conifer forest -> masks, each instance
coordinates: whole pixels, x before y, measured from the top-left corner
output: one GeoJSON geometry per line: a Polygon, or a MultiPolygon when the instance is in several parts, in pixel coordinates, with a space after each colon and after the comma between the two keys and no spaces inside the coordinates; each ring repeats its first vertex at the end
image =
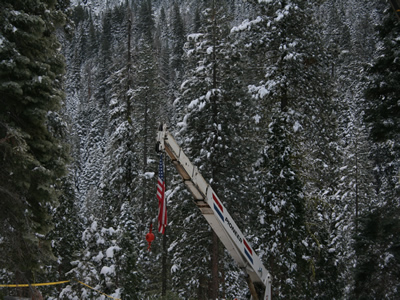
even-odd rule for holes
{"type": "Polygon", "coordinates": [[[272,276],[272,299],[400,299],[400,0],[0,0],[0,252],[0,299],[200,299],[251,299],[245,273],[233,260],[200,212],[169,158],[165,160],[165,177],[168,224],[164,235],[157,231],[158,200],[156,196],[159,156],[155,149],[157,131],[160,123],[165,123],[186,154],[210,184],[272,276]],[[149,252],[146,237],[151,223],[155,237],[149,252]],[[36,283],[59,283],[40,286],[36,283]]]}

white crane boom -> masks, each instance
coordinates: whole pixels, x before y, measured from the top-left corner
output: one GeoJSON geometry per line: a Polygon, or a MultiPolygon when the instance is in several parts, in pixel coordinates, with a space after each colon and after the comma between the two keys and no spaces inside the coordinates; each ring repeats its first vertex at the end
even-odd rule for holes
{"type": "Polygon", "coordinates": [[[252,296],[256,299],[254,292],[254,285],[252,290],[252,282],[261,284],[266,289],[262,299],[267,300],[271,300],[271,276],[263,265],[261,261],[236,224],[221,201],[208,183],[203,177],[196,166],[194,166],[173,137],[167,130],[165,125],[161,125],[157,137],[157,150],[166,152],[171,159],[182,179],[194,198],[194,202],[235,261],[248,275],[251,281],[248,281],[252,296]]]}

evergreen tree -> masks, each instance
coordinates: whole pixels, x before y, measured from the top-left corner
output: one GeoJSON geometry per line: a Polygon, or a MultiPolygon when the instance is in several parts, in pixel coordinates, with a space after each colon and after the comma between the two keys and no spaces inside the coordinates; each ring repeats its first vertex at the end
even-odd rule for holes
{"type": "Polygon", "coordinates": [[[381,46],[376,60],[369,70],[370,83],[366,91],[366,107],[365,120],[369,126],[370,132],[370,139],[375,143],[370,152],[374,162],[374,188],[378,198],[360,215],[359,224],[359,232],[355,237],[356,241],[355,245],[357,264],[355,270],[355,280],[354,297],[358,299],[377,298],[395,298],[399,296],[399,241],[398,234],[400,227],[398,216],[400,212],[400,208],[398,200],[400,196],[399,171],[400,162],[399,158],[399,137],[400,129],[398,124],[400,113],[399,106],[398,85],[400,66],[398,61],[400,46],[398,39],[400,26],[392,11],[387,10],[382,25],[378,26],[379,41],[381,46]]]}
{"type": "Polygon", "coordinates": [[[379,37],[381,40],[381,47],[379,53],[379,57],[369,71],[372,81],[366,90],[367,104],[367,108],[365,119],[371,126],[371,137],[374,141],[381,142],[389,140],[398,140],[399,128],[399,115],[400,115],[398,103],[398,87],[397,83],[400,75],[398,58],[399,50],[399,46],[395,36],[399,30],[399,25],[393,16],[388,15],[379,29],[379,37]]]}
{"type": "MultiPolygon", "coordinates": [[[[175,102],[183,120],[178,124],[183,127],[180,133],[185,136],[184,144],[189,156],[200,169],[202,174],[212,185],[227,207],[236,207],[232,214],[241,224],[245,218],[239,214],[239,208],[248,207],[244,202],[246,189],[244,187],[246,168],[244,150],[249,144],[243,144],[244,133],[243,126],[238,126],[241,122],[241,113],[245,111],[246,102],[245,91],[238,77],[240,73],[240,64],[235,58],[232,42],[229,38],[229,18],[226,3],[222,1],[211,1],[203,12],[204,22],[197,33],[189,35],[187,44],[185,45],[186,63],[185,67],[188,71],[181,86],[182,94],[175,102]]],[[[195,237],[185,235],[185,244],[175,246],[176,254],[172,262],[179,266],[179,262],[186,253],[197,247],[207,247],[210,254],[202,258],[209,264],[210,270],[203,263],[190,270],[179,267],[179,271],[197,272],[193,275],[196,281],[190,282],[198,287],[197,298],[202,299],[206,297],[213,299],[220,298],[227,289],[220,283],[225,283],[224,267],[232,265],[219,263],[224,260],[222,246],[214,232],[209,233],[205,230],[197,233],[195,237]]],[[[204,223],[201,216],[198,212],[188,213],[194,219],[183,230],[189,232],[204,223]]],[[[186,204],[184,212],[190,209],[190,203],[186,204]]],[[[184,215],[179,216],[183,219],[188,217],[184,215]]],[[[239,272],[236,268],[232,272],[239,272]]],[[[200,262],[197,257],[195,262],[200,262]]]]}
{"type": "MultiPolygon", "coordinates": [[[[45,10],[53,1],[6,1],[0,16],[0,141],[1,212],[0,249],[10,250],[0,262],[0,277],[5,281],[24,281],[20,273],[16,275],[21,262],[14,263],[17,245],[24,238],[38,268],[42,268],[45,246],[43,240],[51,239],[57,262],[49,263],[43,275],[34,274],[37,281],[75,277],[119,299],[169,299],[248,298],[248,291],[240,271],[218,243],[209,226],[192,202],[191,197],[168,162],[166,169],[169,223],[166,236],[157,235],[149,253],[144,239],[150,221],[156,217],[154,135],[160,121],[166,121],[185,151],[211,184],[273,276],[273,297],[319,299],[365,298],[396,298],[398,287],[398,251],[397,247],[399,182],[397,81],[398,31],[394,20],[386,21],[378,37],[372,35],[372,25],[381,22],[381,12],[388,1],[327,0],[321,1],[292,0],[276,1],[247,0],[164,1],[132,0],[119,4],[97,0],[76,6],[71,11],[74,22],[73,35],[59,33],[68,68],[65,78],[66,108],[73,160],[68,178],[55,181],[53,158],[65,159],[62,148],[53,147],[59,154],[49,156],[47,161],[37,159],[40,142],[46,151],[65,134],[65,124],[53,108],[43,114],[43,107],[58,99],[37,94],[48,84],[60,90],[60,77],[55,72],[57,64],[33,64],[44,57],[59,58],[36,45],[26,50],[29,40],[44,37],[55,42],[51,20],[54,10],[67,11],[67,1],[55,1],[55,9],[45,10]],[[33,207],[26,198],[40,185],[44,202],[51,198],[60,202],[39,206],[56,223],[52,232],[32,230],[33,207]],[[51,138],[26,122],[24,115],[42,119],[51,138]],[[369,64],[374,51],[379,52],[364,81],[364,66],[369,64]],[[50,71],[57,75],[48,80],[42,75],[50,71]],[[24,85],[25,79],[30,77],[38,80],[24,85]],[[38,16],[45,22],[35,26],[38,16]],[[40,13],[34,12],[38,3],[40,13]]],[[[72,282],[58,295],[54,288],[40,288],[49,296],[67,299],[106,297],[72,282]]]]}
{"type": "Polygon", "coordinates": [[[138,231],[137,226],[137,220],[133,217],[135,214],[133,210],[133,205],[126,201],[121,208],[121,212],[120,229],[122,234],[119,237],[117,242],[121,249],[119,253],[119,267],[118,271],[120,275],[119,279],[121,288],[121,298],[126,299],[137,300],[141,299],[141,295],[144,295],[145,289],[142,284],[143,275],[140,268],[138,265],[138,253],[139,253],[137,245],[141,245],[140,240],[141,236],[136,235],[138,231]]]}
{"type": "MultiPolygon", "coordinates": [[[[177,73],[182,71],[182,57],[184,53],[183,47],[185,42],[185,31],[183,21],[180,13],[180,9],[177,2],[174,2],[171,22],[172,24],[172,35],[173,41],[172,48],[171,67],[176,70],[177,73]]],[[[178,73],[178,78],[180,74],[178,73]]]]}
{"type": "Polygon", "coordinates": [[[142,1],[138,11],[138,20],[137,25],[139,32],[139,37],[140,37],[147,40],[148,41],[152,41],[153,39],[154,27],[154,21],[152,4],[151,0],[146,0],[142,1]]]}
{"type": "MultiPolygon", "coordinates": [[[[139,28],[139,38],[134,53],[135,68],[133,74],[133,84],[131,92],[132,101],[133,123],[137,137],[135,144],[137,151],[136,156],[139,160],[138,167],[139,176],[135,181],[136,188],[134,192],[134,210],[138,228],[137,233],[143,242],[146,234],[149,229],[149,224],[156,220],[158,205],[156,194],[156,183],[154,174],[158,164],[154,149],[155,141],[154,135],[157,131],[159,124],[166,115],[168,97],[162,97],[161,92],[165,87],[160,77],[156,48],[155,31],[153,16],[153,9],[150,1],[144,1],[139,8],[137,21],[139,28]]],[[[138,255],[141,259],[141,265],[143,277],[143,282],[146,282],[146,287],[145,295],[157,297],[165,293],[165,275],[162,271],[163,265],[161,241],[161,236],[153,243],[151,252],[147,251],[146,244],[141,243],[138,255]],[[154,274],[155,269],[160,271],[154,274]]]]}
{"type": "MultiPolygon", "coordinates": [[[[81,220],[79,216],[79,209],[76,202],[76,198],[71,179],[69,178],[64,178],[63,185],[62,194],[59,199],[60,204],[54,212],[52,217],[55,221],[54,229],[49,233],[48,238],[52,240],[52,247],[54,255],[57,257],[57,263],[49,274],[54,281],[62,281],[70,278],[65,275],[73,268],[72,263],[76,258],[78,252],[80,252],[83,246],[81,238],[83,230],[81,220]]],[[[53,296],[58,297],[53,292],[53,296]]]]}
{"type": "Polygon", "coordinates": [[[349,293],[354,287],[354,278],[352,269],[347,267],[356,263],[353,238],[357,235],[359,228],[358,218],[366,211],[370,210],[370,203],[378,201],[373,185],[373,160],[369,153],[373,143],[368,138],[368,129],[363,121],[365,110],[364,92],[367,83],[363,80],[365,64],[370,64],[375,51],[375,38],[372,33],[374,24],[379,23],[383,1],[370,2],[350,1],[325,1],[320,7],[319,15],[324,34],[324,44],[331,58],[331,74],[335,87],[335,97],[338,103],[336,116],[338,125],[337,131],[341,141],[336,144],[342,153],[342,158],[338,163],[339,170],[331,178],[335,178],[339,191],[329,194],[332,211],[329,218],[331,241],[328,248],[337,258],[340,284],[336,285],[344,292],[344,297],[351,297],[349,293]]]}
{"type": "Polygon", "coordinates": [[[103,290],[108,290],[112,284],[111,293],[121,293],[128,299],[138,299],[140,289],[136,286],[129,287],[128,282],[137,282],[136,258],[139,251],[138,219],[134,220],[136,215],[132,211],[132,207],[138,207],[135,195],[137,189],[136,185],[140,171],[139,166],[139,158],[135,149],[134,144],[138,139],[133,125],[134,121],[133,112],[133,83],[132,38],[132,11],[127,7],[124,27],[127,38],[125,44],[121,45],[121,55],[113,58],[113,65],[110,69],[111,74],[106,82],[111,92],[108,113],[107,144],[106,144],[100,188],[99,201],[101,208],[98,215],[103,221],[103,226],[109,230],[114,229],[116,234],[108,236],[111,240],[106,240],[107,248],[97,247],[103,251],[110,254],[108,259],[102,261],[102,269],[111,271],[104,273],[103,290]],[[111,255],[111,249],[119,250],[111,255]],[[128,212],[132,214],[129,217],[128,212]]]}
{"type": "Polygon", "coordinates": [[[238,35],[238,46],[245,50],[249,55],[248,63],[255,67],[247,80],[257,83],[249,85],[249,90],[258,104],[257,124],[253,127],[260,133],[256,137],[262,146],[261,155],[255,166],[260,192],[260,212],[255,212],[257,221],[254,225],[266,239],[272,236],[272,240],[257,239],[260,250],[267,248],[271,250],[262,255],[275,278],[274,293],[280,297],[310,297],[311,294],[330,297],[325,294],[327,278],[338,274],[331,271],[335,269],[335,259],[326,252],[331,241],[330,230],[318,215],[321,207],[329,207],[338,189],[337,174],[338,169],[337,164],[340,154],[337,142],[335,118],[336,104],[333,100],[331,82],[325,71],[327,58],[322,50],[321,40],[313,16],[312,8],[307,1],[268,1],[258,4],[260,16],[253,20],[245,21],[231,30],[238,35]],[[293,277],[284,275],[290,269],[293,273],[293,277]],[[285,239],[285,235],[295,233],[292,237],[285,239]],[[264,219],[272,218],[272,224],[264,219]],[[273,215],[279,215],[278,219],[273,219],[273,215]]]}
{"type": "Polygon", "coordinates": [[[261,200],[258,218],[261,226],[259,234],[261,244],[259,248],[266,255],[267,267],[275,279],[273,293],[278,298],[290,298],[295,292],[298,297],[308,298],[307,294],[309,289],[308,282],[309,272],[307,267],[309,254],[307,249],[309,241],[307,235],[305,223],[305,202],[302,184],[299,178],[299,171],[292,166],[291,157],[293,153],[288,142],[288,136],[285,113],[275,118],[269,126],[269,134],[260,165],[259,185],[261,190],[261,200]]]}
{"type": "Polygon", "coordinates": [[[62,90],[62,77],[65,68],[63,56],[57,51],[60,46],[55,35],[56,27],[64,23],[64,14],[56,8],[53,1],[3,1],[0,16],[0,97],[1,109],[0,116],[0,138],[1,218],[1,249],[4,254],[0,264],[14,273],[13,281],[20,283],[31,283],[35,281],[35,273],[52,257],[48,243],[45,239],[45,235],[51,227],[51,216],[48,210],[57,205],[57,191],[60,186],[58,179],[65,173],[66,151],[60,140],[53,135],[48,124],[48,114],[59,109],[64,96],[62,90]]]}

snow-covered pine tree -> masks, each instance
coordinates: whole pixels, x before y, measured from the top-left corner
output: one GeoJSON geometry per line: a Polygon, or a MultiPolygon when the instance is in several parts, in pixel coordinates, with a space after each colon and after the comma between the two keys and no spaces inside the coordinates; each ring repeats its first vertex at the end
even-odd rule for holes
{"type": "Polygon", "coordinates": [[[137,234],[137,220],[135,216],[134,206],[128,202],[124,202],[121,207],[121,211],[119,229],[119,234],[117,238],[117,243],[122,250],[117,253],[119,262],[117,271],[119,275],[119,285],[121,288],[121,299],[139,300],[144,297],[146,289],[142,282],[143,277],[140,265],[138,246],[144,246],[141,242],[142,236],[137,234]]]}
{"type": "Polygon", "coordinates": [[[167,106],[160,110],[160,118],[165,122],[169,121],[174,115],[171,104],[176,94],[176,73],[172,67],[171,69],[171,45],[173,40],[169,22],[163,6],[160,11],[160,15],[157,24],[157,28],[155,38],[156,47],[155,52],[158,59],[158,63],[159,91],[160,95],[163,95],[163,101],[167,106]]]}
{"type": "MultiPolygon", "coordinates": [[[[208,1],[203,8],[203,23],[197,32],[189,35],[185,47],[186,75],[181,86],[181,96],[174,102],[182,118],[178,126],[181,135],[185,137],[182,143],[194,163],[217,192],[227,207],[236,209],[230,211],[239,224],[245,223],[246,217],[239,213],[250,204],[245,196],[246,188],[246,154],[251,145],[244,142],[248,132],[244,133],[244,125],[248,120],[242,121],[248,116],[246,112],[247,106],[246,88],[241,80],[241,62],[230,38],[230,14],[229,7],[225,1],[208,1]]],[[[179,219],[185,220],[181,229],[185,232],[196,232],[195,236],[184,234],[185,243],[174,243],[175,254],[173,260],[175,266],[177,285],[182,281],[177,279],[188,271],[194,274],[186,295],[193,295],[193,288],[197,289],[197,298],[202,299],[208,295],[209,298],[227,297],[239,286],[244,287],[243,277],[237,275],[241,272],[237,268],[228,269],[232,276],[226,277],[224,268],[233,265],[219,263],[225,261],[223,249],[216,236],[208,227],[202,217],[185,195],[184,210],[179,212],[179,219]],[[197,266],[186,266],[181,263],[187,253],[203,253],[196,250],[197,247],[205,248],[210,256],[188,258],[197,266]],[[238,281],[230,282],[233,278],[242,278],[238,281]],[[204,261],[210,266],[204,265],[204,261]]],[[[182,209],[181,204],[176,209],[182,209]]]]}
{"type": "MultiPolygon", "coordinates": [[[[66,110],[70,118],[71,151],[74,158],[70,172],[74,174],[74,181],[77,197],[80,201],[81,212],[84,220],[86,215],[95,214],[96,205],[93,205],[97,197],[97,188],[101,175],[101,163],[104,155],[103,150],[105,146],[105,134],[107,126],[107,111],[108,107],[106,90],[96,88],[105,86],[105,79],[107,71],[105,66],[109,60],[103,60],[104,48],[99,46],[104,42],[101,38],[97,39],[97,32],[93,18],[87,10],[78,6],[73,11],[72,17],[75,21],[76,30],[73,37],[64,37],[66,45],[64,52],[68,59],[69,66],[66,76],[66,90],[68,101],[66,101],[66,110]],[[72,39],[73,43],[68,43],[68,38],[72,39]],[[87,39],[84,46],[82,39],[87,39]],[[97,64],[98,60],[102,64],[97,64]]],[[[112,14],[107,12],[106,16],[112,14]]]]}
{"type": "Polygon", "coordinates": [[[118,233],[113,227],[105,228],[102,218],[96,219],[94,216],[88,217],[89,226],[84,230],[81,237],[83,246],[80,252],[76,253],[78,259],[71,262],[72,268],[66,275],[67,278],[77,279],[71,281],[66,287],[64,287],[58,296],[58,299],[91,298],[90,297],[96,298],[101,296],[97,291],[87,288],[82,288],[82,284],[75,280],[78,280],[92,287],[97,290],[119,298],[120,292],[116,278],[118,269],[118,255],[115,255],[122,249],[115,244],[118,233]]]}
{"type": "Polygon", "coordinates": [[[174,2],[171,20],[172,30],[172,47],[171,66],[175,72],[175,77],[180,79],[182,76],[183,66],[182,57],[184,53],[183,47],[185,42],[185,30],[183,20],[180,12],[180,8],[178,2],[174,2]]]}
{"type": "Polygon", "coordinates": [[[138,168],[139,176],[135,182],[136,188],[134,195],[135,199],[134,210],[136,219],[138,223],[138,235],[143,239],[139,254],[140,266],[143,272],[143,282],[146,282],[146,296],[160,296],[163,292],[163,281],[167,275],[161,272],[162,268],[162,255],[157,255],[162,253],[161,241],[164,237],[158,235],[152,246],[152,252],[147,251],[144,238],[149,229],[149,225],[152,221],[156,233],[157,221],[158,203],[156,195],[156,179],[155,174],[158,167],[158,158],[155,151],[155,136],[160,122],[163,122],[168,110],[168,98],[161,93],[165,87],[164,83],[160,80],[157,53],[157,45],[159,41],[155,40],[156,29],[151,1],[143,1],[138,8],[136,22],[132,25],[138,29],[136,46],[134,50],[134,60],[135,68],[132,75],[134,84],[131,90],[133,119],[133,126],[137,135],[135,144],[136,154],[139,161],[138,168]],[[155,268],[160,272],[154,273],[155,268]]]}
{"type": "Polygon", "coordinates": [[[368,71],[369,83],[365,93],[366,99],[366,111],[364,119],[370,131],[370,136],[373,146],[370,153],[374,163],[374,179],[373,184],[376,194],[376,200],[369,203],[367,210],[361,212],[359,217],[359,229],[355,237],[356,241],[355,246],[356,255],[355,284],[353,296],[360,299],[365,297],[378,298],[395,298],[399,296],[399,238],[398,233],[400,228],[399,215],[400,184],[399,179],[400,162],[399,149],[400,134],[399,119],[400,115],[399,100],[399,94],[400,66],[399,61],[400,45],[398,37],[400,32],[400,24],[388,3],[383,22],[378,27],[378,39],[379,45],[378,56],[368,71]]]}
{"type": "Polygon", "coordinates": [[[308,265],[310,257],[308,248],[309,240],[307,236],[306,227],[305,197],[302,184],[299,178],[299,171],[294,168],[292,160],[293,150],[288,140],[291,133],[286,124],[286,113],[277,114],[269,125],[269,130],[265,148],[258,167],[258,176],[261,200],[259,204],[260,209],[257,218],[259,222],[258,229],[258,249],[274,279],[273,295],[280,298],[290,298],[294,293],[298,297],[305,297],[309,288],[307,279],[311,276],[308,265]]]}
{"type": "Polygon", "coordinates": [[[332,242],[328,247],[332,253],[336,255],[340,281],[336,286],[345,293],[344,297],[348,297],[354,283],[352,269],[346,266],[355,265],[354,244],[353,238],[358,229],[358,218],[364,210],[369,210],[370,203],[376,201],[376,194],[373,188],[373,165],[370,153],[372,144],[368,137],[368,131],[363,121],[365,109],[364,91],[367,84],[363,78],[366,64],[370,64],[375,50],[375,38],[372,33],[374,24],[379,23],[383,1],[372,2],[348,1],[325,1],[320,7],[318,13],[319,22],[322,26],[324,44],[331,58],[331,68],[330,72],[335,88],[335,97],[338,103],[337,118],[339,141],[338,145],[343,157],[339,164],[340,170],[331,178],[337,178],[340,191],[334,193],[329,208],[333,210],[329,218],[332,242]]]}
{"type": "Polygon", "coordinates": [[[0,120],[0,182],[1,211],[0,215],[1,239],[0,248],[3,254],[0,264],[12,273],[11,281],[21,283],[33,283],[44,266],[53,258],[48,241],[44,240],[51,227],[52,221],[49,212],[57,203],[58,179],[64,174],[67,154],[66,149],[59,138],[53,134],[48,123],[48,116],[59,110],[64,96],[62,89],[62,77],[65,70],[64,58],[59,51],[60,45],[55,34],[56,28],[65,21],[65,17],[53,1],[2,1],[0,37],[0,101],[1,105],[0,120]]]}
{"type": "Polygon", "coordinates": [[[128,282],[135,281],[137,277],[136,262],[140,246],[140,236],[138,227],[140,223],[140,218],[138,214],[132,213],[134,206],[138,211],[137,188],[140,170],[138,154],[134,145],[137,141],[136,129],[134,127],[133,106],[134,100],[132,91],[134,86],[133,75],[133,49],[132,45],[133,37],[132,19],[133,13],[128,5],[124,10],[126,16],[120,20],[123,28],[119,28],[118,33],[127,35],[124,42],[116,42],[119,46],[120,54],[112,58],[112,65],[109,69],[110,75],[106,82],[110,96],[108,112],[107,142],[105,149],[98,202],[97,217],[102,220],[103,230],[114,231],[114,234],[104,235],[105,243],[99,244],[97,250],[104,254],[108,257],[100,261],[101,268],[100,272],[104,277],[102,284],[102,292],[107,290],[112,294],[121,294],[128,299],[138,299],[140,288],[136,286],[122,285],[128,282]]]}
{"type": "MultiPolygon", "coordinates": [[[[76,197],[73,185],[72,175],[63,179],[62,184],[62,193],[59,198],[59,206],[53,210],[52,216],[55,224],[53,230],[48,234],[47,238],[52,241],[52,250],[57,259],[56,264],[47,267],[48,277],[55,281],[62,281],[68,278],[67,274],[73,267],[71,263],[76,260],[77,254],[81,251],[83,244],[81,237],[83,232],[82,221],[80,217],[78,204],[76,201],[76,197]]],[[[48,286],[45,291],[47,296],[51,296],[57,299],[59,294],[58,290],[53,287],[55,286],[48,286]]]]}
{"type": "Polygon", "coordinates": [[[336,178],[338,154],[336,131],[336,104],[333,100],[331,82],[326,70],[329,61],[324,52],[312,8],[307,1],[258,1],[259,15],[255,20],[248,20],[233,28],[232,32],[237,33],[243,50],[249,53],[249,63],[254,64],[254,71],[250,78],[253,82],[248,89],[259,103],[257,118],[260,144],[263,149],[256,169],[261,193],[260,213],[256,219],[263,224],[254,224],[265,239],[256,240],[273,276],[277,276],[274,287],[274,293],[280,297],[310,297],[311,294],[328,296],[325,284],[328,277],[332,277],[335,259],[329,259],[326,251],[330,240],[329,225],[318,217],[318,209],[329,206],[333,196],[337,190],[336,178]],[[296,241],[283,238],[291,233],[295,232],[296,241]],[[265,220],[267,216],[273,221],[269,223],[265,220]],[[288,273],[286,268],[291,268],[292,274],[288,273]],[[273,215],[280,215],[275,220],[273,215]]]}

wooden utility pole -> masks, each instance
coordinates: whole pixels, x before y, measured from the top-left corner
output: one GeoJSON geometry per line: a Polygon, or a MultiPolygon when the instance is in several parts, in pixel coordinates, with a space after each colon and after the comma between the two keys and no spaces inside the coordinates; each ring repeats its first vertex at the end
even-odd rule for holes
{"type": "MultiPolygon", "coordinates": [[[[212,5],[212,44],[213,48],[212,55],[212,84],[213,94],[211,98],[212,112],[212,120],[214,124],[217,124],[218,107],[217,106],[217,95],[215,95],[215,91],[217,87],[217,60],[216,56],[217,30],[216,13],[215,0],[213,0],[212,5]]],[[[211,252],[211,281],[209,285],[209,298],[213,300],[218,299],[219,285],[219,238],[213,230],[211,233],[212,237],[211,252]]],[[[213,172],[213,179],[217,178],[217,174],[215,165],[214,164],[212,174],[213,172]]],[[[214,132],[214,136],[218,136],[218,132],[214,132]]],[[[215,131],[215,128],[212,129],[215,131]]]]}

